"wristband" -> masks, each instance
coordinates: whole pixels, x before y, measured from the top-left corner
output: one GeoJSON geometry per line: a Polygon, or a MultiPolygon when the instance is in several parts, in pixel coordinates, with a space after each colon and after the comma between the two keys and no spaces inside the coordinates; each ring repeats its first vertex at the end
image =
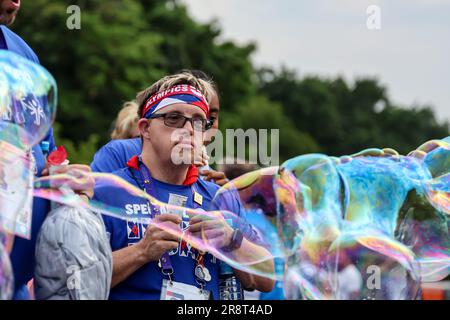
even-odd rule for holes
{"type": "Polygon", "coordinates": [[[229,245],[222,248],[222,250],[226,252],[230,252],[236,250],[240,248],[244,237],[242,232],[238,229],[235,229],[233,232],[231,240],[229,245]]]}

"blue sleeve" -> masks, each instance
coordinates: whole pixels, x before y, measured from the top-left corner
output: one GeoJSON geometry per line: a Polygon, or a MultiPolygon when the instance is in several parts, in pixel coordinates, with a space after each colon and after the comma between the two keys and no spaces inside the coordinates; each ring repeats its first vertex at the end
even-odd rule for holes
{"type": "Polygon", "coordinates": [[[110,148],[107,144],[97,151],[91,164],[92,171],[96,172],[107,173],[111,173],[125,166],[127,164],[122,164],[122,160],[121,157],[118,157],[114,149],[110,148]]]}
{"type": "Polygon", "coordinates": [[[112,140],[108,143],[98,150],[94,157],[91,167],[94,172],[111,173],[126,167],[127,162],[132,156],[140,154],[141,150],[141,142],[140,138],[135,139],[112,140]]]}
{"type": "Polygon", "coordinates": [[[8,50],[20,55],[29,60],[37,64],[40,64],[39,60],[37,56],[34,51],[30,48],[26,42],[16,34],[5,26],[0,26],[2,32],[5,40],[6,44],[8,50]]]}

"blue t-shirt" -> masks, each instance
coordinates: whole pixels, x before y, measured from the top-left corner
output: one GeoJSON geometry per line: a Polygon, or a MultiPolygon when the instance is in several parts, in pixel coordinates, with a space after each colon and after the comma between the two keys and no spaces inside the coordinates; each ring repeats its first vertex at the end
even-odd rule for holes
{"type": "MultiPolygon", "coordinates": [[[[121,219],[108,216],[104,216],[104,220],[107,231],[110,235],[110,241],[113,252],[140,241],[148,225],[144,221],[137,222],[136,218],[150,220],[150,208],[146,199],[133,196],[116,186],[98,183],[94,191],[94,199],[110,206],[121,209],[126,219],[121,219]]],[[[162,274],[156,262],[149,262],[111,290],[109,298],[113,300],[132,299],[150,299],[155,300],[160,299],[162,280],[168,278],[162,274]]],[[[195,280],[194,271],[198,251],[185,242],[181,242],[178,248],[170,252],[171,261],[174,271],[173,280],[191,285],[198,286],[195,280]]],[[[192,191],[191,186],[173,185],[152,179],[154,197],[163,202],[168,203],[170,194],[187,197],[186,207],[194,208],[192,191]]],[[[205,289],[211,291],[213,299],[219,299],[219,285],[218,281],[220,261],[210,254],[206,254],[204,258],[205,265],[211,274],[212,280],[207,283],[205,289]]],[[[213,183],[198,179],[194,185],[196,192],[200,193],[203,197],[202,209],[211,211],[210,204],[219,187],[213,183]]],[[[133,169],[124,168],[113,173],[133,185],[139,187],[143,185],[142,177],[139,172],[133,169]]],[[[234,212],[239,216],[242,212],[240,203],[236,199],[232,202],[228,200],[227,209],[234,212]]],[[[183,230],[189,226],[189,217],[185,216],[183,220],[183,230]]],[[[252,234],[243,228],[244,235],[251,240],[252,234]]]]}
{"type": "Polygon", "coordinates": [[[0,24],[0,49],[8,50],[17,54],[35,63],[40,64],[37,56],[32,49],[28,46],[24,40],[20,38],[20,37],[5,26],[0,24]]]}
{"type": "MultiPolygon", "coordinates": [[[[18,237],[15,238],[13,248],[10,256],[14,274],[15,290],[14,299],[28,299],[27,290],[24,290],[24,286],[33,277],[35,264],[35,248],[37,235],[47,214],[50,209],[50,201],[35,197],[33,201],[32,222],[31,239],[29,240],[18,237]]],[[[5,26],[0,25],[0,49],[8,50],[20,55],[30,60],[35,63],[39,63],[37,56],[29,46],[17,35],[5,26]]],[[[36,168],[35,175],[39,177],[45,166],[45,157],[39,145],[32,148],[32,153],[36,163],[36,168]]],[[[48,141],[50,145],[50,152],[55,149],[53,133],[52,128],[42,141],[48,141]]]]}
{"type": "MultiPolygon", "coordinates": [[[[113,252],[139,242],[149,224],[139,223],[134,219],[150,219],[150,211],[148,203],[145,199],[135,197],[113,186],[98,184],[94,192],[94,199],[117,208],[122,208],[127,220],[104,216],[104,220],[107,231],[110,235],[110,241],[113,252]]],[[[125,280],[112,289],[110,293],[110,299],[114,300],[129,299],[148,299],[155,300],[160,299],[161,288],[163,279],[167,278],[161,272],[156,262],[146,264],[125,280]]],[[[197,286],[194,275],[194,271],[198,251],[182,241],[178,248],[170,253],[171,262],[174,270],[173,280],[197,286]]],[[[152,183],[155,197],[159,200],[168,203],[170,193],[180,196],[187,197],[186,207],[194,208],[191,186],[172,185],[153,179],[152,183]]],[[[218,299],[218,280],[219,264],[216,258],[207,253],[204,258],[205,265],[211,274],[212,280],[206,284],[205,289],[210,290],[214,298],[218,299]]],[[[203,196],[203,208],[207,208],[219,187],[214,184],[199,180],[195,184],[196,191],[203,196]]],[[[126,168],[113,173],[135,186],[143,185],[142,178],[137,170],[126,168]],[[134,179],[131,174],[131,169],[134,173],[139,185],[134,179]]],[[[189,217],[183,217],[183,228],[188,228],[189,217]]]]}
{"type": "Polygon", "coordinates": [[[93,172],[111,173],[120,169],[126,167],[127,162],[132,156],[141,154],[142,144],[140,137],[134,139],[112,140],[105,145],[97,151],[91,164],[91,168],[93,172]]]}

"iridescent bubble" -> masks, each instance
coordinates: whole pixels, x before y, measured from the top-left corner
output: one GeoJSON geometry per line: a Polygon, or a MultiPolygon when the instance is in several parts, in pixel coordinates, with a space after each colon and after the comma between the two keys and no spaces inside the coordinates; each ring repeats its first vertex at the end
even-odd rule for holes
{"type": "MultiPolygon", "coordinates": [[[[195,216],[239,227],[248,238],[242,250],[227,252],[205,231],[200,238],[194,236],[187,230],[175,229],[148,217],[136,216],[136,220],[144,225],[153,224],[177,236],[194,248],[211,253],[236,269],[277,280],[284,279],[286,297],[290,299],[414,299],[419,295],[421,282],[440,281],[450,273],[449,234],[449,179],[448,166],[449,144],[444,140],[433,146],[425,145],[413,156],[400,156],[384,155],[380,149],[379,156],[364,156],[364,151],[356,157],[335,158],[316,154],[300,156],[285,162],[282,166],[263,169],[246,174],[230,182],[218,191],[209,211],[172,206],[161,202],[116,176],[96,173],[91,174],[99,186],[110,189],[111,194],[125,192],[136,198],[136,203],[150,203],[159,214],[175,213],[188,220],[195,216]],[[270,265],[274,257],[285,260],[285,271],[281,278],[270,265]]],[[[77,177],[66,174],[38,179],[35,191],[36,195],[74,206],[82,206],[121,219],[129,218],[122,205],[112,206],[107,203],[94,202],[84,203],[70,190],[70,185],[77,177]]]]}
{"type": "Polygon", "coordinates": [[[55,117],[56,111],[57,91],[56,82],[49,72],[39,65],[32,62],[14,53],[4,50],[0,50],[0,140],[8,142],[16,146],[28,148],[38,143],[44,138],[51,126],[55,117]]]}
{"type": "Polygon", "coordinates": [[[32,157],[30,153],[23,150],[10,143],[0,140],[0,148],[2,151],[0,155],[0,232],[4,232],[21,236],[21,237],[30,238],[32,201],[33,193],[33,180],[34,174],[32,170],[33,166],[32,157]]]}
{"type": "Polygon", "coordinates": [[[5,247],[2,243],[2,236],[0,233],[0,300],[7,300],[12,298],[14,286],[13,275],[9,254],[5,247]]]}
{"type": "MultiPolygon", "coordinates": [[[[178,228],[174,229],[169,225],[152,218],[150,214],[133,215],[133,221],[143,226],[154,225],[180,238],[181,242],[199,251],[208,252],[238,269],[273,278],[275,277],[274,271],[270,268],[274,255],[268,248],[269,244],[263,241],[265,237],[255,228],[251,227],[245,219],[237,214],[227,210],[231,202],[235,208],[240,199],[233,195],[230,197],[226,196],[219,210],[206,211],[202,209],[191,209],[167,204],[159,201],[145,192],[113,174],[94,173],[88,174],[80,172],[80,175],[85,175],[94,178],[98,188],[106,188],[104,193],[128,195],[124,198],[134,197],[132,203],[146,205],[150,203],[155,215],[170,213],[179,215],[183,221],[182,225],[186,225],[193,217],[200,217],[204,220],[215,223],[238,226],[245,233],[254,237],[250,240],[244,242],[241,252],[227,252],[217,237],[206,237],[207,230],[199,236],[191,234],[188,229],[178,228]]],[[[126,220],[131,219],[124,209],[124,203],[113,205],[92,200],[88,204],[80,200],[78,196],[70,190],[70,186],[77,178],[68,174],[38,178],[35,183],[34,195],[67,205],[89,209],[116,218],[126,220]]]]}
{"type": "Polygon", "coordinates": [[[0,140],[0,181],[0,300],[11,299],[13,292],[13,274],[9,256],[13,246],[14,235],[18,235],[26,238],[30,238],[31,226],[31,220],[33,180],[32,164],[30,154],[17,146],[18,144],[12,144],[4,140],[0,140]]]}
{"type": "Polygon", "coordinates": [[[9,51],[0,50],[0,150],[2,150],[0,154],[0,299],[10,299],[13,292],[13,275],[9,258],[9,253],[13,246],[14,235],[29,238],[31,230],[31,217],[34,175],[32,158],[30,149],[45,137],[53,122],[56,110],[56,83],[52,76],[42,67],[24,58],[9,51]]]}
{"type": "Polygon", "coordinates": [[[0,231],[6,232],[28,238],[30,237],[33,166],[30,148],[38,143],[48,132],[54,119],[56,110],[56,83],[52,76],[42,67],[10,51],[0,50],[0,147],[2,151],[0,155],[0,231]]]}
{"type": "MultiPolygon", "coordinates": [[[[415,299],[419,291],[420,282],[441,280],[450,273],[448,213],[449,185],[445,178],[448,173],[447,159],[448,144],[442,143],[438,148],[419,159],[408,157],[362,157],[335,164],[320,156],[310,155],[299,157],[288,161],[281,167],[293,173],[306,191],[299,202],[303,208],[298,218],[302,236],[302,241],[296,253],[287,260],[288,265],[286,295],[291,298],[334,299],[415,299]],[[430,160],[434,153],[438,153],[440,157],[435,156],[430,160]]],[[[284,215],[283,204],[279,214],[284,215]]]]}

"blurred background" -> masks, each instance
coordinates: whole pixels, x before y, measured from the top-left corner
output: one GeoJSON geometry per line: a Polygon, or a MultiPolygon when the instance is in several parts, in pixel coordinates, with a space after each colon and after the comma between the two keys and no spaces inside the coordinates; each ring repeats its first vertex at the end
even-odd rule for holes
{"type": "Polygon", "coordinates": [[[137,92],[147,87],[164,75],[187,68],[204,70],[217,82],[220,92],[221,104],[220,129],[232,128],[280,129],[280,161],[305,153],[319,152],[334,155],[350,154],[369,147],[392,147],[404,155],[429,139],[449,136],[450,102],[450,41],[449,0],[402,0],[396,1],[334,0],[297,1],[239,0],[81,0],[77,1],[25,0],[13,30],[23,37],[36,52],[42,63],[56,78],[59,88],[59,106],[55,127],[57,143],[66,147],[71,163],[90,163],[96,150],[109,140],[113,121],[124,102],[133,99],[137,92]],[[81,7],[81,30],[70,30],[66,27],[67,7],[74,4],[81,7]],[[368,30],[366,8],[373,3],[381,8],[381,30],[368,30]]]}

